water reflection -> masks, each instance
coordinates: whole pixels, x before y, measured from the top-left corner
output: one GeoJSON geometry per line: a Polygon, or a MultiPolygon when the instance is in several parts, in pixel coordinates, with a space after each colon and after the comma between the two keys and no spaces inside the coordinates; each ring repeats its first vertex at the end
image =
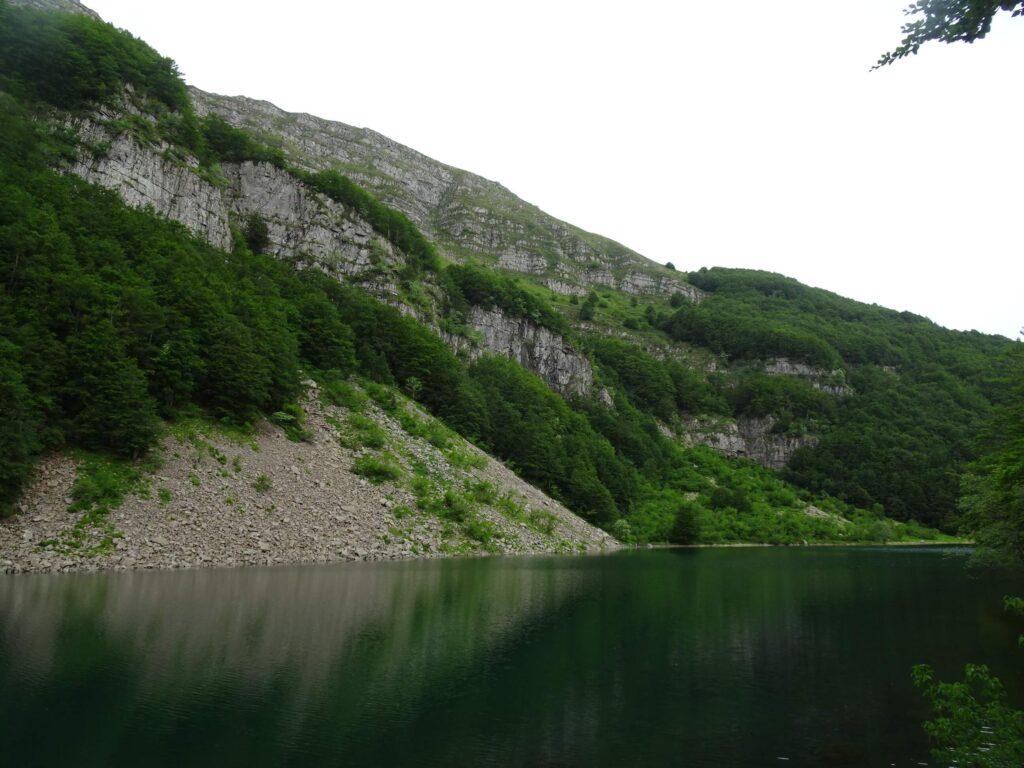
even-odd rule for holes
{"type": "Polygon", "coordinates": [[[499,559],[78,576],[8,577],[0,580],[0,740],[14,764],[139,765],[225,764],[296,765],[761,765],[787,755],[790,765],[864,765],[915,759],[927,748],[917,726],[925,711],[909,683],[909,665],[925,660],[951,676],[966,659],[987,660],[1006,675],[1020,674],[1011,625],[999,611],[1000,595],[1018,585],[966,578],[960,564],[930,553],[841,550],[637,552],[602,558],[499,559]]]}

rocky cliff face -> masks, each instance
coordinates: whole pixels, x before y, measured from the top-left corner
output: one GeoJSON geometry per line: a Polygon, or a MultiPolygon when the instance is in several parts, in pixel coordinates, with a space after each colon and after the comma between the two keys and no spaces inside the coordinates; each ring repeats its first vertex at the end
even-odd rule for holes
{"type": "Polygon", "coordinates": [[[495,182],[439,162],[368,129],[358,128],[304,114],[288,113],[267,102],[243,97],[226,97],[190,89],[198,113],[216,115],[257,135],[280,137],[285,151],[293,163],[311,170],[337,168],[377,194],[387,204],[402,211],[457,261],[463,251],[470,251],[509,270],[545,277],[550,288],[566,295],[584,293],[590,286],[609,286],[634,294],[671,294],[678,291],[695,300],[701,293],[673,272],[608,239],[588,233],[545,214],[495,182]]]}
{"type": "Polygon", "coordinates": [[[311,189],[291,175],[271,165],[248,163],[222,165],[219,184],[200,173],[196,162],[171,160],[167,145],[144,146],[130,133],[108,127],[119,115],[101,112],[93,119],[70,122],[84,146],[70,171],[86,180],[118,192],[128,204],[137,207],[149,206],[161,215],[178,222],[217,248],[229,250],[233,244],[231,224],[242,225],[250,215],[257,215],[268,225],[268,254],[306,266],[344,275],[363,275],[376,268],[396,266],[404,259],[387,241],[377,236],[371,226],[348,208],[311,189]]]}
{"type": "Polygon", "coordinates": [[[86,147],[96,147],[95,153],[83,148],[71,172],[91,182],[118,192],[129,205],[136,207],[152,206],[155,211],[186,226],[192,232],[219,248],[230,249],[231,241],[226,204],[220,190],[196,174],[196,165],[172,162],[164,156],[168,146],[142,147],[129,132],[118,132],[104,125],[122,115],[102,111],[92,120],[72,121],[70,125],[86,147]]]}
{"type": "Polygon", "coordinates": [[[94,11],[84,6],[76,0],[14,0],[14,4],[45,10],[66,12],[83,14],[99,20],[100,16],[94,11]]]}
{"type": "Polygon", "coordinates": [[[297,262],[301,266],[317,267],[330,272],[348,275],[363,275],[376,267],[401,265],[403,258],[388,241],[376,235],[372,227],[351,210],[308,187],[289,174],[269,164],[246,163],[225,166],[223,170],[229,184],[225,194],[235,220],[244,221],[251,215],[258,215],[267,225],[269,243],[265,251],[277,257],[297,262]]]}
{"type": "Polygon", "coordinates": [[[539,375],[554,391],[564,395],[588,395],[593,389],[593,371],[589,359],[566,342],[563,337],[526,319],[510,317],[497,310],[474,307],[466,323],[480,336],[479,342],[469,340],[464,337],[448,335],[445,340],[458,352],[463,352],[474,358],[487,351],[507,357],[539,375]]]}
{"type": "MultiPolygon", "coordinates": [[[[115,133],[101,121],[114,119],[114,115],[103,115],[73,124],[85,147],[103,147],[94,153],[85,150],[70,171],[87,180],[119,192],[129,204],[138,207],[150,206],[157,212],[180,223],[218,248],[228,249],[232,246],[231,223],[242,225],[250,215],[259,216],[267,226],[268,244],[265,252],[305,268],[317,268],[336,275],[364,277],[377,270],[399,267],[405,258],[353,211],[306,186],[292,175],[270,164],[249,162],[222,166],[222,184],[215,184],[198,174],[196,166],[167,160],[166,146],[144,146],[128,133],[115,133]]],[[[447,336],[448,344],[473,356],[489,351],[508,357],[541,376],[555,391],[567,395],[588,395],[594,382],[590,361],[558,335],[525,319],[511,318],[495,310],[476,308],[468,319],[468,325],[480,335],[479,344],[459,336],[447,336]]],[[[384,286],[377,292],[387,297],[391,292],[384,286]]]]}
{"type": "Polygon", "coordinates": [[[767,374],[798,377],[807,381],[816,389],[838,397],[853,394],[854,390],[845,383],[845,372],[839,369],[829,370],[812,366],[805,363],[791,361],[785,358],[775,358],[766,363],[764,369],[767,374]]]}
{"type": "Polygon", "coordinates": [[[809,435],[796,436],[774,433],[775,420],[771,416],[760,418],[742,418],[732,421],[693,419],[686,421],[682,440],[689,445],[705,445],[727,456],[748,459],[775,470],[783,468],[796,450],[802,447],[810,447],[817,444],[817,438],[809,435]]]}

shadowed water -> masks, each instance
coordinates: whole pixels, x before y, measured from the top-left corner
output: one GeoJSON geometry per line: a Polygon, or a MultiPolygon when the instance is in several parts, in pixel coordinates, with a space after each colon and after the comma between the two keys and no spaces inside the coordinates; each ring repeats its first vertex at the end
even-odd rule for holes
{"type": "Polygon", "coordinates": [[[933,549],[744,549],[656,551],[587,558],[516,558],[230,570],[0,578],[0,737],[5,765],[647,766],[912,765],[928,757],[920,723],[927,713],[909,678],[910,665],[925,661],[952,678],[966,661],[986,661],[1017,691],[1024,690],[1015,626],[1000,610],[1003,593],[1024,594],[1024,584],[992,575],[972,579],[963,568],[963,552],[933,549]]]}

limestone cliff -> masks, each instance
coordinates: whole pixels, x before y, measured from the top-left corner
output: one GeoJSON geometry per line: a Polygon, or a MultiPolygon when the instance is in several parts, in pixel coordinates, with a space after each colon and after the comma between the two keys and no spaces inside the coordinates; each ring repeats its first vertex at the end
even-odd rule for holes
{"type": "Polygon", "coordinates": [[[536,373],[555,391],[564,395],[588,395],[594,384],[592,367],[588,358],[574,348],[561,336],[524,318],[513,318],[497,310],[474,307],[467,321],[469,326],[480,336],[478,341],[459,336],[446,335],[446,340],[458,352],[463,352],[473,359],[487,350],[519,362],[523,367],[536,373]]]}
{"type": "Polygon", "coordinates": [[[817,438],[810,435],[795,436],[773,432],[776,422],[772,416],[758,418],[742,417],[736,420],[690,419],[684,422],[684,431],[680,438],[688,445],[705,445],[727,456],[749,459],[772,469],[782,469],[798,448],[816,446],[817,438]]]}
{"type": "Polygon", "coordinates": [[[800,378],[808,382],[816,389],[838,397],[853,394],[854,390],[845,383],[845,372],[840,369],[827,370],[804,363],[791,361],[785,358],[775,358],[766,362],[764,369],[767,374],[772,375],[790,376],[800,378]]]}
{"type": "Polygon", "coordinates": [[[76,0],[15,0],[15,4],[45,10],[68,12],[83,14],[99,20],[100,16],[94,11],[86,7],[76,0]]]}
{"type": "Polygon", "coordinates": [[[210,94],[193,88],[191,94],[199,114],[216,114],[236,126],[279,141],[291,161],[307,169],[337,168],[368,188],[388,204],[404,212],[457,261],[465,250],[510,270],[544,277],[551,290],[568,295],[583,293],[590,286],[610,286],[631,294],[681,294],[696,300],[701,292],[667,269],[617,243],[559,221],[514,195],[500,184],[438,162],[373,131],[302,114],[287,113],[266,101],[210,94]]]}
{"type": "Polygon", "coordinates": [[[401,265],[403,257],[364,220],[353,211],[310,188],[288,173],[266,163],[224,164],[220,169],[221,177],[214,179],[202,172],[195,159],[179,159],[169,152],[170,146],[161,143],[145,144],[130,132],[113,127],[120,114],[107,111],[88,119],[68,121],[82,143],[78,158],[69,171],[87,180],[118,192],[130,206],[151,208],[156,212],[178,222],[217,248],[232,248],[231,224],[242,226],[250,215],[257,215],[267,224],[268,238],[267,253],[303,265],[342,275],[362,275],[376,268],[401,265]]]}
{"type": "Polygon", "coordinates": [[[88,181],[118,192],[127,204],[136,207],[150,206],[157,212],[186,226],[190,231],[219,248],[231,248],[228,209],[222,190],[197,174],[197,162],[179,162],[168,159],[168,145],[143,146],[130,132],[110,127],[123,113],[104,109],[92,119],[68,121],[84,146],[70,171],[88,181]]]}

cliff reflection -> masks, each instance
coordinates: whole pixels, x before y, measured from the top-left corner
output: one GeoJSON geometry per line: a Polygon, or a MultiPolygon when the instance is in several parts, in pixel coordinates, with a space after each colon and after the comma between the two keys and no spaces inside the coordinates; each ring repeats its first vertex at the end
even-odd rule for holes
{"type": "Polygon", "coordinates": [[[782,755],[805,765],[883,764],[925,755],[924,704],[908,680],[910,665],[926,660],[948,677],[968,658],[987,659],[1010,685],[1021,678],[1013,628],[1001,613],[1001,594],[1023,592],[1021,585],[966,578],[961,565],[934,553],[877,550],[735,550],[628,553],[598,558],[517,558],[83,576],[20,576],[0,579],[0,739],[11,765],[149,765],[530,766],[717,765],[760,766],[782,755]]]}

